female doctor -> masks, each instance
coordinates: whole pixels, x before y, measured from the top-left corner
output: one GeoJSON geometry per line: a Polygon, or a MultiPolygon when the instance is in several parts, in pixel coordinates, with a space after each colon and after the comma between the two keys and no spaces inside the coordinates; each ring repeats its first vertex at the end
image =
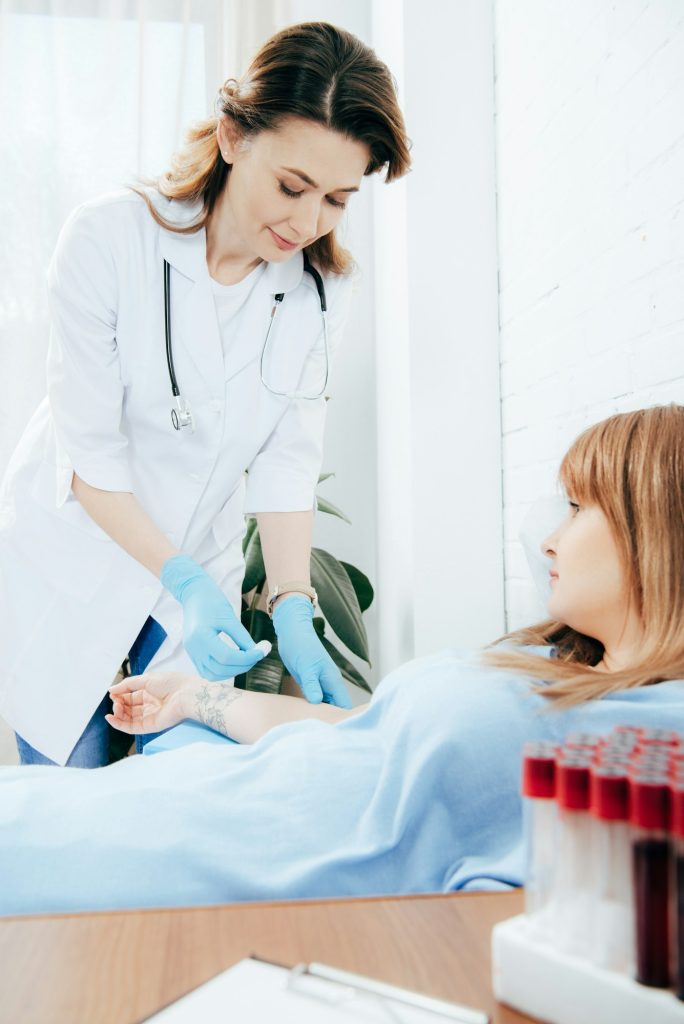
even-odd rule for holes
{"type": "Polygon", "coordinates": [[[280,657],[309,700],[349,706],[341,675],[315,635],[309,568],[315,485],[320,470],[329,359],[343,328],[350,292],[350,257],[337,243],[334,229],[363,176],[385,168],[387,182],[405,173],[410,163],[406,135],[390,72],[358,38],[322,22],[289,27],[264,44],[241,81],[227,80],[218,97],[218,116],[194,126],[168,172],[150,186],[89,202],[72,213],[61,233],[48,276],[51,317],[47,397],[28,425],[8,468],[0,494],[0,712],[15,730],[22,763],[54,763],[88,767],[108,763],[105,694],[127,652],[135,674],[149,667],[192,670],[215,682],[248,671],[263,655],[239,621],[244,513],[257,514],[280,657]]]}

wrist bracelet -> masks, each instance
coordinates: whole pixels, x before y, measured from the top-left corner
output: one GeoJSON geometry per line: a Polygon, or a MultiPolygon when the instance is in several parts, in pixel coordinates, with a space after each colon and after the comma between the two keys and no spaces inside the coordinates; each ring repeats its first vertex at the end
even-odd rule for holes
{"type": "Polygon", "coordinates": [[[268,598],[267,609],[269,616],[272,617],[273,613],[273,606],[277,598],[288,593],[299,593],[309,598],[315,609],[318,600],[316,590],[307,583],[296,581],[291,581],[283,584],[276,585],[271,592],[268,598]]]}

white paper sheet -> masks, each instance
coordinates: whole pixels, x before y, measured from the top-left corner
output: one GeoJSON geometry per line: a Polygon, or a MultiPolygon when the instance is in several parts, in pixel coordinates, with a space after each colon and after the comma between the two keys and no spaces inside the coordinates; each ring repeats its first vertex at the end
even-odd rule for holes
{"type": "Polygon", "coordinates": [[[442,1017],[432,1012],[383,1001],[366,994],[357,994],[343,986],[316,978],[306,976],[298,980],[296,992],[288,988],[289,969],[247,958],[202,985],[152,1017],[146,1019],[145,1024],[251,1024],[266,1024],[271,1021],[280,1024],[350,1024],[356,1022],[367,1024],[436,1024],[442,1017]]]}

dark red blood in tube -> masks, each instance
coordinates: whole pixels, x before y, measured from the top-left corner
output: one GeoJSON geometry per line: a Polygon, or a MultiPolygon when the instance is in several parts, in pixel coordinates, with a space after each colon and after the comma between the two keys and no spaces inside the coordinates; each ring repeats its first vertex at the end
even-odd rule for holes
{"type": "Polygon", "coordinates": [[[674,973],[674,985],[676,994],[680,1000],[684,1000],[684,778],[673,781],[671,792],[672,801],[671,812],[671,829],[675,844],[675,860],[674,883],[675,887],[674,902],[674,942],[675,946],[674,973]]]}
{"type": "Polygon", "coordinates": [[[642,838],[634,842],[634,858],[637,944],[637,980],[644,985],[667,988],[670,980],[669,967],[668,917],[668,890],[669,848],[666,839],[642,838]]]}
{"type": "Polygon", "coordinates": [[[637,980],[642,984],[655,987],[668,987],[670,980],[668,900],[669,894],[669,865],[670,845],[667,833],[669,812],[669,790],[667,776],[645,772],[632,778],[630,819],[635,828],[633,847],[634,882],[635,888],[637,980]]]}

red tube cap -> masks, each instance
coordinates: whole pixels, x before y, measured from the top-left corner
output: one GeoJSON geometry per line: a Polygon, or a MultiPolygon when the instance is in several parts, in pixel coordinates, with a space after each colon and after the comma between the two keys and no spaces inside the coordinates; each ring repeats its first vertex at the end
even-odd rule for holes
{"type": "Polygon", "coordinates": [[[684,777],[672,781],[670,794],[671,798],[670,819],[670,827],[673,834],[678,837],[684,838],[684,777]]]}
{"type": "Polygon", "coordinates": [[[673,746],[676,747],[681,745],[681,739],[680,734],[673,730],[658,728],[644,728],[639,730],[639,745],[643,747],[649,745],[673,746]]]}
{"type": "Polygon", "coordinates": [[[578,810],[588,810],[590,805],[590,765],[578,760],[564,760],[559,763],[557,775],[557,797],[559,805],[567,809],[578,810]]]}
{"type": "Polygon", "coordinates": [[[655,773],[666,773],[670,765],[670,760],[668,754],[670,748],[666,747],[652,747],[633,754],[631,760],[631,769],[633,774],[638,775],[646,772],[655,773]]]}
{"type": "Polygon", "coordinates": [[[586,732],[572,732],[565,737],[564,744],[564,748],[588,748],[594,750],[600,747],[605,742],[603,737],[597,734],[586,732]]]}
{"type": "Polygon", "coordinates": [[[640,772],[630,778],[630,821],[636,826],[648,829],[664,830],[668,828],[670,806],[670,790],[667,775],[660,773],[640,772]]]}
{"type": "Polygon", "coordinates": [[[523,756],[522,793],[525,797],[551,799],[555,797],[556,789],[556,746],[550,743],[540,741],[525,744],[523,756]]]}
{"type": "Polygon", "coordinates": [[[627,821],[629,817],[629,787],[628,774],[626,765],[600,765],[593,768],[591,773],[590,794],[590,808],[592,815],[601,820],[608,821],[627,821]]]}

